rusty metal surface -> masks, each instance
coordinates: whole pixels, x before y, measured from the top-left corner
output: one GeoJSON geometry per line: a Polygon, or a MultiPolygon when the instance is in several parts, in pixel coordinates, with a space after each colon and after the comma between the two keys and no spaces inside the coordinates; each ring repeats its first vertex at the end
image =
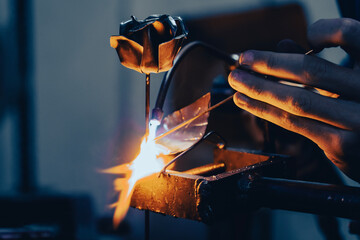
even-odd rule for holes
{"type": "Polygon", "coordinates": [[[168,174],[154,174],[144,179],[141,183],[136,185],[131,202],[131,206],[140,209],[147,210],[172,216],[196,220],[200,220],[199,214],[196,208],[196,203],[198,200],[197,189],[197,185],[203,181],[202,177],[196,175],[192,175],[175,172],[171,172],[168,174]]]}
{"type": "Polygon", "coordinates": [[[226,171],[212,176],[204,176],[172,171],[160,175],[156,174],[149,176],[136,185],[131,202],[131,206],[139,209],[147,210],[172,216],[200,221],[207,223],[211,223],[214,219],[223,217],[229,214],[230,208],[234,209],[235,205],[239,206],[238,194],[234,189],[237,189],[238,181],[249,174],[255,174],[268,175],[272,173],[278,174],[284,171],[284,167],[286,163],[285,158],[277,155],[267,156],[259,156],[258,154],[232,151],[227,153],[228,150],[223,149],[218,151],[219,156],[226,156],[227,159],[218,158],[214,165],[205,167],[211,169],[225,169],[221,163],[225,163],[225,167],[226,171]],[[231,161],[250,163],[255,163],[250,165],[230,163],[231,161]],[[233,168],[240,165],[244,166],[237,169],[233,168]],[[249,158],[254,158],[254,160],[248,159],[249,158]]]}
{"type": "Polygon", "coordinates": [[[199,212],[200,220],[205,223],[211,223],[218,219],[226,218],[232,215],[242,212],[248,212],[260,207],[252,202],[246,192],[239,191],[241,185],[247,185],[251,179],[248,177],[257,176],[285,176],[287,161],[292,161],[289,157],[278,155],[264,155],[252,153],[250,152],[221,149],[222,150],[216,150],[215,157],[215,164],[219,164],[219,162],[225,163],[226,168],[226,172],[205,178],[205,180],[200,183],[197,190],[199,198],[197,205],[197,211],[199,212]],[[216,158],[217,152],[221,156],[226,156],[226,159],[216,158]]]}

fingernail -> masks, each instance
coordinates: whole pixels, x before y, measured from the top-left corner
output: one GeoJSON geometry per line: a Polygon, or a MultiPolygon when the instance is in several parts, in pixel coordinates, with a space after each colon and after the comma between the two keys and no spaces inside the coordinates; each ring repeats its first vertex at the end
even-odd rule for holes
{"type": "Polygon", "coordinates": [[[239,58],[239,64],[242,65],[248,66],[252,65],[252,64],[254,60],[254,53],[251,51],[247,51],[242,53],[241,54],[239,58]]]}
{"type": "Polygon", "coordinates": [[[235,70],[234,70],[230,73],[228,77],[228,81],[231,87],[235,87],[235,85],[237,81],[241,81],[243,79],[243,75],[244,75],[243,71],[241,71],[237,69],[235,70]]]}
{"type": "Polygon", "coordinates": [[[239,70],[234,70],[232,71],[231,71],[228,77],[228,82],[231,87],[233,87],[234,81],[236,81],[237,77],[237,71],[239,70]]]}
{"type": "Polygon", "coordinates": [[[249,98],[245,95],[238,92],[234,95],[235,104],[236,103],[238,105],[245,105],[245,104],[248,100],[249,98]]]}

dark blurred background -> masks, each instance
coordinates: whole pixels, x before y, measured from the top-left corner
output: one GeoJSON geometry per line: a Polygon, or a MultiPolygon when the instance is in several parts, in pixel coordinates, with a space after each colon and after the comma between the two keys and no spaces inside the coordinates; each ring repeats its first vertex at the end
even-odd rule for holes
{"type": "MultiPolygon", "coordinates": [[[[112,185],[113,177],[99,173],[100,170],[131,160],[140,138],[144,133],[144,76],[121,66],[116,53],[109,45],[109,36],[118,34],[119,23],[134,15],[140,19],[156,13],[163,13],[182,16],[186,19],[199,19],[220,15],[244,13],[258,9],[295,3],[303,11],[306,24],[321,18],[335,18],[340,16],[335,0],[304,1],[266,0],[151,0],[66,1],[44,0],[0,0],[0,210],[0,228],[21,228],[31,224],[31,220],[22,215],[33,209],[32,214],[39,215],[39,219],[51,219],[50,224],[42,220],[36,220],[32,231],[62,231],[53,224],[70,225],[66,229],[77,232],[73,237],[79,239],[141,239],[144,235],[144,212],[131,209],[117,233],[111,231],[111,220],[112,210],[107,206],[117,199],[112,185]],[[59,223],[55,218],[63,215],[63,221],[59,223]],[[35,209],[42,209],[46,214],[35,209]]],[[[270,239],[321,239],[322,236],[312,215],[280,211],[271,211],[270,239]]],[[[209,228],[204,224],[155,214],[151,214],[151,238],[168,239],[209,239],[209,228]]],[[[153,106],[161,82],[162,74],[152,77],[151,102],[153,106]]],[[[338,64],[345,56],[341,51],[335,49],[325,52],[323,56],[338,64]]],[[[347,234],[347,220],[341,220],[342,231],[347,234]]],[[[247,32],[242,32],[242,38],[247,38],[247,32]]],[[[356,239],[349,235],[345,239],[356,239]]],[[[273,34],[265,31],[264,36],[273,34]]]]}

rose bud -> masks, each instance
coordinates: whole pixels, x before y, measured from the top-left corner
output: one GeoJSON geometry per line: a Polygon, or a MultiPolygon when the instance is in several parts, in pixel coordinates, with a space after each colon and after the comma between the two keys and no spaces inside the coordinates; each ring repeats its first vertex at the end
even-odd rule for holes
{"type": "Polygon", "coordinates": [[[111,36],[110,41],[111,47],[115,48],[121,62],[124,66],[146,74],[167,71],[172,67],[174,58],[179,51],[183,41],[186,37],[188,33],[186,28],[181,18],[179,17],[172,17],[168,15],[153,15],[143,20],[137,20],[134,16],[130,17],[133,19],[120,23],[120,32],[119,36],[111,36]]]}

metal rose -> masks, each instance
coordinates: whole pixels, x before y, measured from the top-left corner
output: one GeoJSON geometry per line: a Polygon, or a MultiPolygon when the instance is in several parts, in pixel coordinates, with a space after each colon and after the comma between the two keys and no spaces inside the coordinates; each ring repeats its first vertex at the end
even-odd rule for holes
{"type": "Polygon", "coordinates": [[[120,23],[120,32],[119,36],[111,36],[110,41],[111,47],[115,48],[121,62],[124,66],[146,74],[167,71],[172,67],[174,58],[180,49],[183,41],[186,37],[188,33],[184,24],[180,17],[172,17],[168,15],[153,15],[143,20],[137,20],[134,16],[130,17],[133,19],[120,23]]]}

